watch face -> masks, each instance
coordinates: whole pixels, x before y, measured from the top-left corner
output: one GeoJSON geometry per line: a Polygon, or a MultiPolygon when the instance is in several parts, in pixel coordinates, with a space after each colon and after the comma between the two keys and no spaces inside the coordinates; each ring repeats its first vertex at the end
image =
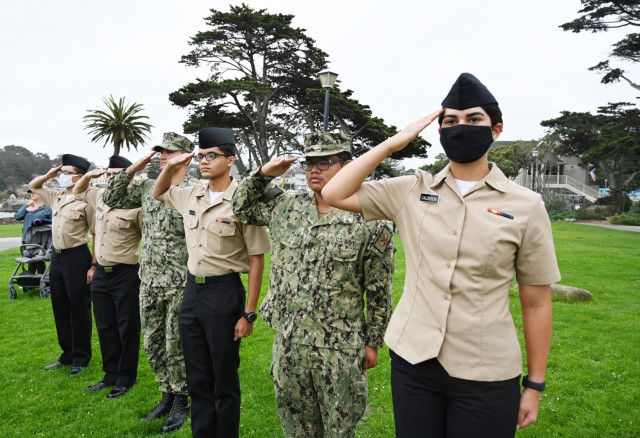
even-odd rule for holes
{"type": "Polygon", "coordinates": [[[257,314],[253,312],[249,313],[245,313],[244,315],[248,322],[253,323],[257,318],[257,314]]]}

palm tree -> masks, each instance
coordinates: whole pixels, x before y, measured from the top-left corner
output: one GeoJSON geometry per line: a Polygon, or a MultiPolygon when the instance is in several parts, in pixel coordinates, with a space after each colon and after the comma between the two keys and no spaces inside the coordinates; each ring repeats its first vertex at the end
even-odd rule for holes
{"type": "Polygon", "coordinates": [[[113,155],[119,155],[123,144],[129,151],[131,146],[136,150],[138,146],[144,144],[147,134],[153,126],[141,120],[149,117],[140,114],[143,109],[143,105],[138,103],[128,104],[125,100],[125,98],[121,98],[116,102],[111,95],[108,99],[102,98],[107,110],[98,109],[86,111],[89,113],[83,119],[85,122],[85,129],[90,130],[91,139],[92,143],[105,138],[105,143],[103,147],[109,142],[113,143],[114,150],[113,155]]]}

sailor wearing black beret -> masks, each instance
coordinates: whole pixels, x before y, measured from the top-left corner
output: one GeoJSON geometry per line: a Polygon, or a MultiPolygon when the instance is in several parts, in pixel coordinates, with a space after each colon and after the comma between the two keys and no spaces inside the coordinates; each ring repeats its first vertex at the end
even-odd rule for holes
{"type": "Polygon", "coordinates": [[[537,419],[540,393],[543,389],[551,336],[551,303],[550,284],[560,280],[548,216],[541,196],[509,180],[488,157],[489,148],[503,130],[502,115],[496,99],[484,84],[471,74],[462,73],[442,102],[443,108],[413,123],[342,169],[325,187],[322,193],[328,203],[339,208],[363,213],[366,220],[381,219],[394,220],[404,241],[407,272],[404,291],[387,328],[385,340],[390,349],[392,370],[391,377],[396,436],[423,436],[427,429],[430,436],[468,436],[513,437],[517,429],[531,425],[537,419]],[[415,175],[368,182],[363,180],[389,155],[402,149],[436,119],[439,123],[440,142],[451,162],[436,175],[420,170],[415,175]],[[509,296],[514,275],[518,281],[528,372],[520,386],[522,356],[517,333],[510,311],[509,296]]]}
{"type": "Polygon", "coordinates": [[[89,363],[91,358],[91,336],[92,324],[89,282],[93,273],[91,254],[87,245],[89,230],[93,232],[94,210],[88,207],[87,203],[76,198],[72,193],[73,187],[91,165],[86,159],[72,154],[63,154],[61,165],[52,169],[44,175],[37,177],[28,184],[32,192],[38,194],[45,203],[51,206],[53,212],[52,233],[54,250],[51,257],[50,274],[51,299],[58,340],[62,353],[54,363],[45,366],[45,370],[56,369],[68,364],[72,366],[69,376],[78,375],[89,363]],[[43,188],[44,182],[58,177],[59,189],[43,188]]]}
{"type": "Polygon", "coordinates": [[[105,189],[89,188],[91,179],[99,177],[106,173],[109,180],[119,172],[133,164],[123,156],[113,156],[109,158],[108,170],[98,169],[87,172],[74,187],[74,193],[78,198],[87,202],[90,208],[96,211],[94,250],[94,271],[91,286],[94,313],[102,357],[104,376],[99,382],[85,389],[91,391],[97,391],[113,386],[112,390],[107,394],[107,398],[116,398],[126,393],[136,383],[140,342],[140,316],[139,295],[140,279],[138,275],[138,247],[141,239],[142,215],[140,208],[130,209],[111,208],[105,204],[103,200],[105,189]]]}

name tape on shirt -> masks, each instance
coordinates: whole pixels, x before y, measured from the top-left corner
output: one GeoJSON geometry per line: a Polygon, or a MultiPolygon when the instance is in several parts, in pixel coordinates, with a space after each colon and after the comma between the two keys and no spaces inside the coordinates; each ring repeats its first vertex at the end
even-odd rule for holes
{"type": "Polygon", "coordinates": [[[440,196],[436,194],[421,193],[420,196],[420,201],[424,202],[437,204],[439,201],[440,196]]]}

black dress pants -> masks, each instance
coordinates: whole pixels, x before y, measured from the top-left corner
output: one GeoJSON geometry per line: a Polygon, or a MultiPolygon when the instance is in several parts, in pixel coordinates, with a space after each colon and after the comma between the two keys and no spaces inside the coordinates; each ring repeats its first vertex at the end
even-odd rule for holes
{"type": "Polygon", "coordinates": [[[433,359],[413,365],[391,351],[391,380],[396,436],[400,438],[446,438],[484,438],[515,437],[520,395],[519,376],[508,380],[491,382],[467,380],[451,377],[437,360],[433,359]]]}
{"type": "Polygon", "coordinates": [[[74,248],[52,252],[50,267],[50,277],[51,299],[58,340],[62,353],[58,360],[64,364],[85,367],[89,364],[91,357],[91,339],[92,325],[90,288],[86,281],[87,271],[91,268],[92,257],[86,244],[74,248]]]}
{"type": "Polygon", "coordinates": [[[211,437],[230,438],[237,437],[239,433],[240,411],[240,386],[238,372],[240,362],[239,349],[241,340],[233,340],[235,326],[243,312],[246,292],[238,274],[230,274],[214,277],[204,277],[206,283],[197,283],[194,275],[188,274],[187,281],[179,316],[179,326],[186,366],[187,384],[192,403],[191,412],[192,437],[211,437]]]}
{"type": "Polygon", "coordinates": [[[120,264],[112,267],[105,267],[98,265],[91,284],[91,291],[94,314],[102,356],[103,369],[105,375],[102,381],[108,384],[114,384],[118,386],[131,387],[135,383],[137,376],[140,342],[140,332],[141,328],[139,304],[139,292],[140,280],[138,274],[139,265],[120,264]]]}

